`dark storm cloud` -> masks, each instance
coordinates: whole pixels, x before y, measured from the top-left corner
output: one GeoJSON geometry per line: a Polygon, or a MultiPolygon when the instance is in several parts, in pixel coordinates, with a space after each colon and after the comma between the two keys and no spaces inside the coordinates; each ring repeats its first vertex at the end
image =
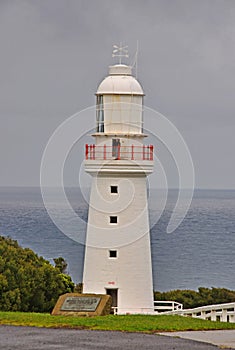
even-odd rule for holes
{"type": "Polygon", "coordinates": [[[49,0],[51,1],[0,1],[0,110],[1,126],[0,135],[1,185],[38,185],[40,159],[47,140],[55,128],[70,115],[94,103],[94,94],[101,79],[106,75],[108,65],[112,63],[111,53],[113,45],[121,40],[129,46],[131,64],[134,58],[136,41],[139,40],[140,50],[138,64],[138,76],[146,93],[145,103],[168,117],[178,128],[186,140],[191,151],[196,169],[198,187],[235,187],[234,164],[234,156],[235,140],[234,136],[235,76],[235,2],[227,0],[204,0],[110,1],[49,0]]]}

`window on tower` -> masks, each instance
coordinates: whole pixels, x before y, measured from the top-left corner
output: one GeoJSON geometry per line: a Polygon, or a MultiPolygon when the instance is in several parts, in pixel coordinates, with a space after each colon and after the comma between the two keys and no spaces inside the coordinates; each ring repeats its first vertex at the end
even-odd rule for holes
{"type": "Polygon", "coordinates": [[[114,185],[111,185],[110,188],[111,193],[116,194],[118,193],[118,186],[114,185]]]}
{"type": "Polygon", "coordinates": [[[110,223],[113,224],[117,224],[118,220],[117,216],[110,216],[110,223]]]}
{"type": "Polygon", "coordinates": [[[97,132],[104,132],[104,112],[103,99],[103,95],[97,95],[96,113],[97,125],[97,132]]]}
{"type": "Polygon", "coordinates": [[[109,258],[117,258],[117,251],[115,250],[110,250],[109,253],[109,258]]]}

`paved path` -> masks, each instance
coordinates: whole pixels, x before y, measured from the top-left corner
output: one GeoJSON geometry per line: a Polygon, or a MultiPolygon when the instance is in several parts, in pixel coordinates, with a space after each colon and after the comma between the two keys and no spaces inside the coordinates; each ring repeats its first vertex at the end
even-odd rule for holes
{"type": "Polygon", "coordinates": [[[52,329],[28,327],[0,326],[0,349],[3,350],[84,350],[105,350],[110,349],[123,350],[154,350],[152,349],[167,350],[218,350],[217,346],[185,339],[176,338],[167,336],[142,334],[138,333],[126,333],[118,332],[96,331],[78,330],[64,329],[52,329]]]}
{"type": "Polygon", "coordinates": [[[187,331],[183,332],[165,333],[167,332],[161,333],[161,334],[173,337],[179,337],[184,339],[188,339],[201,341],[216,345],[223,347],[235,349],[235,330],[218,330],[214,331],[187,331]]]}

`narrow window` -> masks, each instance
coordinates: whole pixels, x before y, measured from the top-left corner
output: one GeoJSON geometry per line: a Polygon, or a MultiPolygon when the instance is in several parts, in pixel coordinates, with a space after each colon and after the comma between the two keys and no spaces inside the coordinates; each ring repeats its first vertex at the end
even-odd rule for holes
{"type": "Polygon", "coordinates": [[[111,185],[110,187],[111,193],[117,194],[118,192],[118,186],[114,185],[111,185]]]}
{"type": "Polygon", "coordinates": [[[113,224],[117,224],[117,216],[110,216],[110,223],[113,224]]]}
{"type": "Polygon", "coordinates": [[[109,253],[109,257],[112,258],[117,258],[117,251],[115,250],[110,250],[109,253]]]}

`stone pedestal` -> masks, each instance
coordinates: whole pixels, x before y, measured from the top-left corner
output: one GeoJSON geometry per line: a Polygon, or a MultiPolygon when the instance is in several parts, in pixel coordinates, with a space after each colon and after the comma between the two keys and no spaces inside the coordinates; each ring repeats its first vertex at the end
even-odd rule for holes
{"type": "Polygon", "coordinates": [[[86,294],[72,293],[68,293],[59,297],[59,298],[52,312],[52,315],[76,316],[101,316],[110,314],[111,309],[112,299],[109,295],[97,294],[86,294]]]}

